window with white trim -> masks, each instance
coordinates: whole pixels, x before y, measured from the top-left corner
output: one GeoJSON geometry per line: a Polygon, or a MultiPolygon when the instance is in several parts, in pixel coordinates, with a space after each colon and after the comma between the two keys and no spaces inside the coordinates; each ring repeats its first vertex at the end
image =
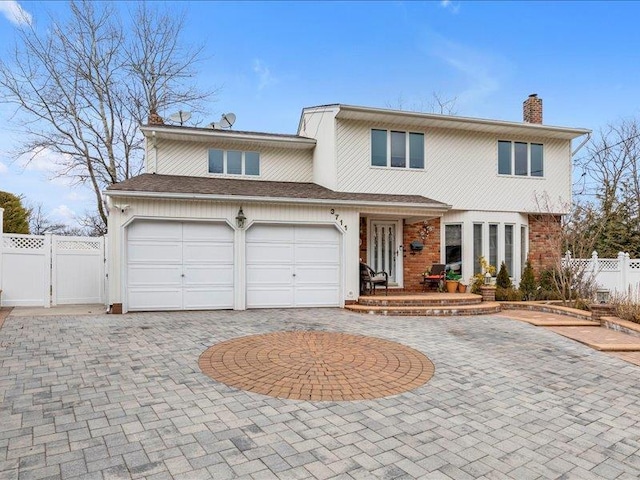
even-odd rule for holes
{"type": "Polygon", "coordinates": [[[474,275],[482,272],[480,261],[480,257],[484,254],[482,253],[483,247],[483,223],[473,223],[473,251],[474,259],[473,263],[474,267],[473,271],[474,275]]]}
{"type": "Polygon", "coordinates": [[[445,263],[454,273],[462,275],[462,224],[445,224],[445,263]]]}
{"type": "Polygon", "coordinates": [[[504,260],[509,276],[512,277],[514,276],[513,266],[514,266],[514,225],[505,225],[504,227],[505,241],[505,256],[504,260]]]}
{"type": "Polygon", "coordinates": [[[234,175],[243,176],[260,176],[260,154],[257,152],[248,152],[232,150],[209,149],[208,154],[208,172],[212,174],[234,175]]]}
{"type": "Polygon", "coordinates": [[[543,145],[536,143],[515,142],[499,140],[498,143],[498,173],[501,175],[509,175],[539,177],[544,177],[543,145]]]}
{"type": "Polygon", "coordinates": [[[489,264],[499,269],[498,260],[498,224],[489,224],[489,264]]]}
{"type": "Polygon", "coordinates": [[[379,167],[405,168],[418,169],[424,169],[425,152],[424,139],[424,133],[371,129],[371,165],[379,167]]]}

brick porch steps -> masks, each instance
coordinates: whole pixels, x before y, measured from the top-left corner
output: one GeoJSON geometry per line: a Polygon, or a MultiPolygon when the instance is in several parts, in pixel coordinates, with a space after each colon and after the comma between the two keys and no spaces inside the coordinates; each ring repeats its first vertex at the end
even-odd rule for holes
{"type": "Polygon", "coordinates": [[[344,308],[355,312],[388,316],[456,316],[479,315],[496,313],[500,311],[500,304],[496,302],[480,302],[471,304],[442,304],[397,306],[369,305],[358,304],[345,306],[344,308]]]}
{"type": "Polygon", "coordinates": [[[406,293],[408,294],[384,295],[379,295],[360,296],[358,300],[358,305],[386,307],[409,307],[422,306],[426,307],[471,305],[480,304],[482,299],[481,295],[456,293],[452,294],[444,293],[432,293],[416,294],[406,293]]]}

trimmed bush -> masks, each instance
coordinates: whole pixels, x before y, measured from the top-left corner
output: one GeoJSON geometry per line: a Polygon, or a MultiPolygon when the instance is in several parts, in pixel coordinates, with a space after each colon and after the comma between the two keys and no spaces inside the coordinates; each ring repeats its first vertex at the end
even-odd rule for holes
{"type": "Polygon", "coordinates": [[[512,284],[505,262],[502,262],[496,281],[496,286],[499,287],[506,288],[504,289],[512,288],[512,284]]]}
{"type": "Polygon", "coordinates": [[[535,299],[537,292],[537,284],[535,278],[533,269],[531,264],[529,260],[527,260],[526,265],[521,278],[519,288],[522,294],[522,298],[526,301],[535,299]]]}
{"type": "Polygon", "coordinates": [[[505,288],[503,287],[496,287],[496,301],[522,301],[522,294],[519,290],[512,287],[505,288]]]}

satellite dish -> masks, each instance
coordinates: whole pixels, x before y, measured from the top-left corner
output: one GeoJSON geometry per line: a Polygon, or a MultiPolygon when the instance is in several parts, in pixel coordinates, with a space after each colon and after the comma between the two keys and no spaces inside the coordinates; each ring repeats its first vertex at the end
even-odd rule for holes
{"type": "Polygon", "coordinates": [[[228,113],[226,114],[222,114],[221,118],[219,123],[221,128],[231,128],[231,126],[235,123],[236,119],[236,115],[233,113],[228,113]]]}
{"type": "Polygon", "coordinates": [[[213,129],[221,129],[221,127],[220,123],[216,122],[212,122],[214,123],[209,124],[209,128],[210,127],[213,129]]]}
{"type": "Polygon", "coordinates": [[[169,119],[173,122],[179,123],[181,127],[182,126],[184,122],[188,121],[191,117],[191,112],[183,111],[179,111],[171,115],[170,114],[169,119]]]}

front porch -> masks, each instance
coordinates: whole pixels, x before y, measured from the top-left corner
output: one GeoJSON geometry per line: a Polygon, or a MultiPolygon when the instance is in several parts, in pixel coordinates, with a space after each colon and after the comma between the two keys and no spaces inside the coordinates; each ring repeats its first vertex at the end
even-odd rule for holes
{"type": "Polygon", "coordinates": [[[496,302],[482,302],[482,296],[469,293],[451,293],[429,292],[420,293],[414,292],[391,292],[387,295],[380,291],[375,295],[364,295],[359,297],[356,304],[346,305],[345,308],[355,312],[381,315],[398,316],[455,316],[492,314],[500,311],[500,304],[496,302]]]}

